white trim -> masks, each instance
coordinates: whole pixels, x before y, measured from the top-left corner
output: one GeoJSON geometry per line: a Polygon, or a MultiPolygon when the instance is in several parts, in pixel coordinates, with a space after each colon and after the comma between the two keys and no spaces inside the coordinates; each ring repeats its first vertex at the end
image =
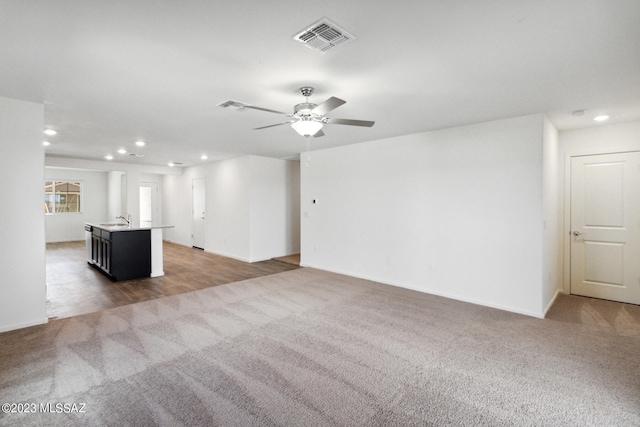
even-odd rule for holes
{"type": "Polygon", "coordinates": [[[566,153],[564,161],[564,207],[563,230],[562,229],[563,241],[563,290],[568,296],[570,293],[571,255],[571,248],[569,235],[571,226],[571,158],[573,157],[570,153],[566,153]]]}
{"type": "Polygon", "coordinates": [[[193,245],[195,238],[195,230],[194,211],[195,213],[194,205],[195,201],[194,194],[194,189],[195,187],[194,182],[197,180],[201,180],[205,183],[203,184],[204,190],[204,203],[205,211],[204,213],[205,217],[203,235],[204,233],[203,240],[204,240],[202,249],[206,248],[207,240],[207,201],[207,181],[206,176],[202,177],[193,177],[191,180],[191,240],[192,242],[191,247],[197,247],[193,245]]]}
{"type": "MultiPolygon", "coordinates": [[[[288,255],[276,256],[270,258],[250,259],[245,258],[236,256],[221,252],[214,251],[204,248],[203,251],[209,253],[216,255],[234,259],[245,262],[250,263],[265,261],[275,258],[286,256],[288,255]]],[[[170,239],[165,239],[166,242],[190,248],[195,248],[193,245],[177,241],[169,240],[170,239]]],[[[297,252],[289,255],[293,255],[299,253],[297,252]]]]}
{"type": "Polygon", "coordinates": [[[151,245],[151,270],[150,277],[157,277],[164,276],[163,265],[163,249],[162,245],[163,241],[163,233],[161,228],[151,229],[150,241],[151,245]]]}
{"type": "Polygon", "coordinates": [[[545,317],[543,312],[539,313],[516,309],[514,308],[491,303],[484,301],[467,298],[452,294],[429,291],[419,288],[399,283],[384,281],[377,278],[360,275],[355,275],[351,273],[344,272],[337,270],[300,263],[300,267],[307,267],[339,274],[393,286],[412,290],[427,294],[439,296],[460,301],[482,306],[501,310],[528,316],[542,319],[545,317]]]}
{"type": "Polygon", "coordinates": [[[562,232],[563,236],[563,267],[564,271],[563,278],[563,292],[569,296],[571,293],[571,239],[570,235],[571,229],[571,163],[573,157],[579,157],[601,155],[629,153],[640,152],[637,148],[624,148],[619,150],[603,149],[594,149],[587,152],[580,150],[572,150],[565,152],[564,165],[564,227],[562,232]]]}
{"type": "Polygon", "coordinates": [[[33,326],[35,326],[48,323],[49,319],[45,317],[44,320],[27,322],[24,323],[7,326],[0,327],[0,333],[16,330],[33,326]]]}
{"type": "Polygon", "coordinates": [[[546,316],[548,312],[551,308],[555,302],[559,294],[564,294],[566,293],[559,289],[558,289],[552,299],[544,310],[543,313],[543,318],[546,317],[546,316]]]}
{"type": "Polygon", "coordinates": [[[253,262],[252,261],[248,259],[224,253],[210,250],[205,248],[204,251],[212,254],[226,257],[249,263],[253,262]]]}
{"type": "Polygon", "coordinates": [[[275,257],[260,258],[256,259],[251,259],[247,262],[252,263],[267,261],[271,260],[277,256],[273,256],[275,257]]]}
{"type": "Polygon", "coordinates": [[[175,241],[170,239],[163,239],[163,241],[165,241],[169,243],[175,244],[186,247],[190,248],[194,247],[190,244],[184,243],[179,241],[175,241]]]}

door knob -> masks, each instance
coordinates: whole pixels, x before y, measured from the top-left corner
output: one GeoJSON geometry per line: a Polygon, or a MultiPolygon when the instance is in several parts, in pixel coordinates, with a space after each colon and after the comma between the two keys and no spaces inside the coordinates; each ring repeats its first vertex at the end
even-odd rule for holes
{"type": "Polygon", "coordinates": [[[571,233],[575,236],[580,236],[578,235],[584,234],[578,231],[574,231],[571,233]]]}

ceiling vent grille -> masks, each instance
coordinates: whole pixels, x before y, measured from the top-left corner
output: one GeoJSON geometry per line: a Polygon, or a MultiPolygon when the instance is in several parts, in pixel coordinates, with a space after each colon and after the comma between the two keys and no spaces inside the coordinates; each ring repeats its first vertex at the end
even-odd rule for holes
{"type": "Polygon", "coordinates": [[[354,40],[354,36],[326,18],[324,18],[315,23],[293,36],[293,39],[302,43],[306,46],[319,52],[324,53],[333,48],[339,45],[344,45],[354,40]]]}

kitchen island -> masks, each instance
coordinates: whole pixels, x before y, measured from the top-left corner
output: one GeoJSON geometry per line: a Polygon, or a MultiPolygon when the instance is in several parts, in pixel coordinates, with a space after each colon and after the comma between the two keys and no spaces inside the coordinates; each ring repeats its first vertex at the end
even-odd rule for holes
{"type": "Polygon", "coordinates": [[[85,225],[88,264],[98,269],[113,281],[119,281],[137,279],[147,277],[158,277],[164,275],[163,266],[162,230],[174,226],[149,223],[87,223],[85,225]]]}

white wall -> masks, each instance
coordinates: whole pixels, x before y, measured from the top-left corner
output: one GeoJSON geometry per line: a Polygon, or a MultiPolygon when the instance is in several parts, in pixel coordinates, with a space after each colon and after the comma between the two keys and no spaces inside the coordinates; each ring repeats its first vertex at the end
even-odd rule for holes
{"type": "Polygon", "coordinates": [[[43,211],[44,161],[43,137],[44,115],[43,105],[3,98],[0,98],[0,157],[5,160],[0,172],[0,180],[3,184],[3,206],[0,210],[0,264],[0,332],[30,326],[47,322],[46,308],[45,267],[45,223],[43,211]]]}
{"type": "Polygon", "coordinates": [[[570,162],[571,156],[609,153],[640,150],[640,121],[622,123],[605,125],[604,124],[592,127],[574,130],[562,131],[559,134],[559,144],[560,154],[564,160],[570,162]]]}
{"type": "Polygon", "coordinates": [[[192,178],[186,176],[191,174],[194,168],[190,168],[183,170],[183,175],[163,175],[162,187],[162,200],[161,209],[163,213],[163,220],[165,224],[173,225],[174,227],[163,230],[163,238],[165,240],[187,246],[191,246],[191,187],[190,183],[192,178]]]}
{"type": "MultiPolygon", "coordinates": [[[[162,203],[162,187],[163,179],[164,175],[147,173],[143,173],[140,177],[140,181],[138,184],[138,205],[140,208],[140,186],[147,186],[151,184],[155,184],[157,188],[157,195],[151,194],[151,198],[153,201],[154,196],[157,196],[157,210],[152,217],[154,218],[154,222],[160,224],[166,224],[163,220],[162,203]]],[[[140,216],[141,213],[139,208],[138,218],[142,218],[140,216]]]]}
{"type": "Polygon", "coordinates": [[[45,215],[46,233],[46,243],[85,240],[84,222],[99,222],[107,219],[108,207],[108,177],[106,172],[55,168],[45,168],[45,180],[53,180],[82,182],[81,204],[82,208],[82,213],[62,213],[45,215]]]}
{"type": "MultiPolygon", "coordinates": [[[[139,201],[139,188],[140,182],[152,182],[161,185],[162,179],[161,175],[139,171],[134,173],[135,178],[128,177],[125,171],[89,170],[85,169],[54,167],[47,167],[45,174],[47,180],[66,180],[82,182],[82,214],[69,213],[46,215],[46,243],[85,240],[84,222],[101,222],[105,221],[114,222],[117,216],[126,215],[128,206],[132,206],[123,195],[122,180],[126,183],[124,191],[126,196],[131,193],[135,193],[139,201]],[[127,185],[130,181],[133,188],[129,190],[127,185]]],[[[108,167],[111,165],[105,162],[102,167],[108,167]]],[[[139,202],[136,209],[139,210],[139,202]]],[[[136,219],[133,213],[132,218],[136,219]]]]}
{"type": "Polygon", "coordinates": [[[187,246],[192,246],[193,223],[192,218],[192,183],[194,179],[205,178],[206,194],[206,223],[205,250],[215,253],[248,261],[250,257],[249,234],[249,157],[241,157],[218,162],[211,162],[196,166],[185,168],[181,176],[165,176],[163,182],[163,209],[165,222],[176,226],[172,229],[167,229],[165,235],[166,240],[187,246]]]}
{"type": "Polygon", "coordinates": [[[406,136],[312,152],[309,167],[301,166],[302,246],[302,264],[522,313],[537,316],[543,316],[543,268],[543,161],[544,115],[535,115],[406,136]]]}
{"type": "Polygon", "coordinates": [[[563,208],[563,216],[562,233],[564,242],[563,253],[563,284],[565,293],[570,293],[570,240],[569,233],[571,224],[569,216],[570,208],[570,165],[572,156],[599,154],[632,151],[640,151],[640,121],[605,125],[603,124],[588,128],[559,132],[559,155],[560,163],[559,174],[560,192],[564,195],[563,208]]]}
{"type": "Polygon", "coordinates": [[[544,235],[543,248],[543,280],[542,305],[545,314],[551,306],[558,292],[563,289],[562,250],[563,241],[562,230],[562,217],[563,213],[562,194],[559,181],[559,143],[558,131],[545,117],[544,122],[543,149],[543,230],[544,235]]]}
{"type": "MultiPolygon", "coordinates": [[[[123,173],[125,177],[124,181],[126,185],[124,190],[115,188],[110,189],[107,198],[107,207],[101,219],[112,219],[121,214],[111,215],[119,208],[121,213],[129,213],[135,221],[139,218],[140,200],[139,186],[142,182],[156,182],[160,186],[163,181],[162,175],[180,175],[182,172],[181,168],[113,162],[76,159],[57,157],[45,157],[46,166],[56,168],[79,169],[123,173]],[[122,198],[120,203],[111,198],[116,198],[118,192],[122,198]]],[[[117,186],[115,179],[116,174],[111,174],[108,180],[110,186],[112,182],[117,186]]]]}
{"type": "Polygon", "coordinates": [[[176,225],[174,229],[166,230],[164,239],[187,246],[192,246],[192,179],[205,178],[206,188],[206,227],[205,250],[214,253],[250,262],[299,252],[299,163],[295,162],[252,156],[245,156],[232,159],[207,163],[193,167],[185,168],[181,176],[166,176],[163,181],[165,222],[176,225]]]}
{"type": "Polygon", "coordinates": [[[250,231],[251,249],[251,261],[267,260],[273,257],[299,253],[299,216],[293,212],[299,212],[299,188],[295,181],[299,182],[299,162],[286,161],[264,157],[250,156],[251,187],[250,231]],[[295,172],[298,172],[296,180],[295,172]],[[295,196],[296,187],[298,188],[295,196]]]}
{"type": "Polygon", "coordinates": [[[246,156],[209,164],[209,169],[206,177],[206,211],[207,215],[206,228],[206,239],[205,250],[218,254],[235,258],[249,262],[251,257],[250,213],[251,205],[250,197],[251,191],[250,157],[246,156]]]}
{"type": "Polygon", "coordinates": [[[296,161],[286,163],[289,170],[287,185],[290,190],[287,196],[287,206],[286,211],[288,228],[286,232],[287,241],[290,246],[287,250],[285,254],[299,254],[301,238],[300,233],[300,225],[301,215],[300,207],[301,199],[300,176],[300,168],[301,162],[296,161]]]}
{"type": "Polygon", "coordinates": [[[124,193],[123,189],[126,189],[126,173],[122,171],[107,171],[108,180],[107,211],[107,217],[105,218],[114,219],[118,216],[125,215],[126,213],[126,201],[124,200],[124,193]],[[123,185],[123,179],[124,181],[125,185],[123,185]]]}

